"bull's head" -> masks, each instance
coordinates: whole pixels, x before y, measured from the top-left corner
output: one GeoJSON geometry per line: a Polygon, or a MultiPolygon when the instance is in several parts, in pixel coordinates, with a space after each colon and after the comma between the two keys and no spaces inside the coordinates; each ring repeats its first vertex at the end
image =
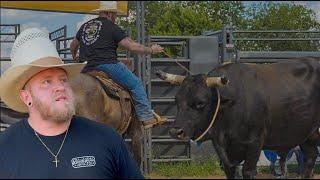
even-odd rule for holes
{"type": "Polygon", "coordinates": [[[206,129],[212,117],[217,104],[217,94],[215,90],[215,87],[225,86],[228,82],[228,79],[224,77],[208,77],[202,74],[189,76],[174,75],[158,70],[156,73],[159,78],[163,80],[171,83],[176,85],[180,85],[180,88],[176,95],[177,113],[176,119],[173,125],[174,127],[169,130],[169,134],[174,138],[181,139],[194,139],[200,136],[206,129]]]}

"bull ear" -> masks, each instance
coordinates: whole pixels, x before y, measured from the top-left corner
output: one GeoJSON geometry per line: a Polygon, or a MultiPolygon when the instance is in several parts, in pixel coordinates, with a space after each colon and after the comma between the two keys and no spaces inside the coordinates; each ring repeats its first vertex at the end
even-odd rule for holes
{"type": "Polygon", "coordinates": [[[157,70],[156,73],[157,76],[161,79],[172,84],[180,85],[183,81],[185,78],[185,76],[177,75],[166,73],[160,70],[157,70]]]}
{"type": "Polygon", "coordinates": [[[229,80],[225,77],[221,76],[223,77],[209,77],[206,79],[206,83],[208,87],[219,87],[227,85],[229,82],[229,80]]]}

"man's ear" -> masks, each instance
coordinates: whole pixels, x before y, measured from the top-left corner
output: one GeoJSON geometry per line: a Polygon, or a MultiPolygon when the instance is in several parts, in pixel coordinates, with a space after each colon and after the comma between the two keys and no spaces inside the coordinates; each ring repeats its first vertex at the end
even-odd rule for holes
{"type": "Polygon", "coordinates": [[[32,100],[31,95],[28,90],[20,90],[19,96],[20,94],[20,99],[28,106],[30,106],[30,102],[32,105],[32,100]]]}

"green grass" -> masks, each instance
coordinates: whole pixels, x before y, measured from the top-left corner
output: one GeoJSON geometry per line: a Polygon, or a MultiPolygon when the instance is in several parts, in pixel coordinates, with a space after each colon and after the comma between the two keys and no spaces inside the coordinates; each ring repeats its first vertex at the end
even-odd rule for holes
{"type": "Polygon", "coordinates": [[[187,177],[185,176],[192,177],[206,177],[212,175],[224,176],[224,173],[219,166],[219,161],[216,157],[212,157],[207,160],[203,162],[177,162],[163,163],[159,163],[153,164],[152,170],[152,174],[158,176],[162,176],[176,178],[187,177]]]}
{"type": "MultiPolygon", "coordinates": [[[[154,163],[152,167],[152,172],[150,175],[146,175],[146,178],[155,177],[167,177],[172,178],[193,177],[202,177],[217,176],[224,177],[225,175],[223,171],[220,167],[219,165],[219,161],[216,156],[214,156],[202,162],[178,162],[154,163]]],[[[257,173],[260,174],[270,174],[269,170],[269,166],[260,166],[262,167],[257,167],[257,173]]],[[[293,173],[297,172],[298,166],[294,164],[290,164],[289,166],[288,164],[288,169],[289,173],[293,173]]],[[[320,164],[315,165],[314,173],[316,174],[320,174],[320,164]]]]}

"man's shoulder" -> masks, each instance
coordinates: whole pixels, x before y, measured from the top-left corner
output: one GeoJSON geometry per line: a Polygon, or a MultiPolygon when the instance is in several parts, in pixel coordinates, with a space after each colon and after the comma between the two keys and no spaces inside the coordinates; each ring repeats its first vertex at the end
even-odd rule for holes
{"type": "Polygon", "coordinates": [[[87,118],[78,116],[74,116],[72,124],[73,128],[76,129],[76,133],[79,135],[83,135],[88,136],[86,135],[90,134],[90,138],[95,139],[100,139],[104,137],[110,140],[108,143],[109,144],[118,144],[122,139],[122,138],[119,133],[117,133],[115,129],[114,129],[110,126],[102,123],[91,120],[90,120],[87,118]]]}
{"type": "Polygon", "coordinates": [[[106,18],[97,17],[92,19],[91,19],[85,22],[84,24],[87,24],[95,22],[102,22],[104,24],[108,24],[112,23],[113,24],[111,20],[110,22],[110,20],[106,18]]]}
{"type": "Polygon", "coordinates": [[[21,133],[21,129],[23,125],[23,121],[25,120],[20,120],[20,121],[15,123],[11,125],[4,131],[0,133],[0,147],[3,143],[7,144],[9,142],[13,142],[11,141],[16,138],[13,137],[15,137],[19,134],[16,132],[20,131],[21,133]]]}
{"type": "Polygon", "coordinates": [[[82,127],[88,130],[89,131],[93,131],[103,133],[112,133],[110,134],[116,133],[114,129],[108,125],[104,124],[103,123],[92,120],[85,117],[79,116],[74,116],[73,120],[74,125],[78,127],[82,127]]]}
{"type": "Polygon", "coordinates": [[[106,18],[103,18],[99,17],[95,19],[98,21],[101,21],[103,25],[103,26],[112,27],[118,27],[120,26],[110,20],[106,18]]]}
{"type": "Polygon", "coordinates": [[[80,26],[79,30],[82,29],[83,29],[83,27],[87,24],[92,23],[94,21],[99,20],[99,17],[97,17],[92,19],[91,19],[85,22],[80,26]]]}

